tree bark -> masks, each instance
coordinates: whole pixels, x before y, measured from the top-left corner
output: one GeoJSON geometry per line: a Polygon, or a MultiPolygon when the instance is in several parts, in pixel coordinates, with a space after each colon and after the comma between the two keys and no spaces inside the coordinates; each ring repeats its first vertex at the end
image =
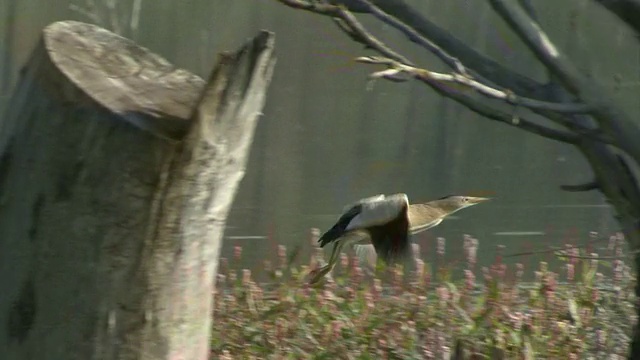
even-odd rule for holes
{"type": "Polygon", "coordinates": [[[264,103],[275,60],[273,56],[274,35],[263,31],[234,54],[223,54],[207,82],[119,36],[92,25],[68,21],[48,25],[23,72],[0,130],[0,277],[0,359],[208,359],[214,282],[225,220],[238,185],[243,176],[256,123],[264,103]]]}

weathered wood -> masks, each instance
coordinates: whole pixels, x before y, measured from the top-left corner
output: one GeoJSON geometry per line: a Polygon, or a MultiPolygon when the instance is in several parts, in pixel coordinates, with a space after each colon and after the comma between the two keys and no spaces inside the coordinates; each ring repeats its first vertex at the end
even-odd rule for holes
{"type": "Polygon", "coordinates": [[[0,277],[0,359],[207,359],[214,282],[225,219],[244,171],[257,120],[265,100],[265,93],[273,71],[273,35],[264,31],[234,54],[223,54],[207,83],[133,43],[98,27],[76,22],[60,22],[47,26],[23,73],[0,131],[0,277]]]}

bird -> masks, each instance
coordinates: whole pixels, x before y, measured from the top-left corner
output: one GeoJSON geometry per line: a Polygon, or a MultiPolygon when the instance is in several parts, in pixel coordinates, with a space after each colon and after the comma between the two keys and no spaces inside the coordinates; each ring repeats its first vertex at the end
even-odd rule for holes
{"type": "Polygon", "coordinates": [[[392,264],[404,261],[411,255],[412,247],[410,236],[439,225],[446,217],[460,210],[486,201],[491,198],[451,195],[425,203],[409,204],[408,197],[404,192],[390,195],[378,195],[362,199],[345,207],[343,212],[335,224],[318,239],[321,248],[330,244],[334,245],[328,264],[312,271],[310,283],[316,283],[335,267],[342,249],[349,245],[354,247],[358,255],[362,258],[366,257],[367,252],[373,252],[387,264],[392,264]]]}

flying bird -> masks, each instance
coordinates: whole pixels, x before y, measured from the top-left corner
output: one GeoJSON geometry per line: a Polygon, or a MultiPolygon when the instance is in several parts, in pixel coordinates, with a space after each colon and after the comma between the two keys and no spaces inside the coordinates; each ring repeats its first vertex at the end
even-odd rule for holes
{"type": "Polygon", "coordinates": [[[319,238],[320,248],[330,244],[334,245],[328,264],[312,272],[310,283],[315,283],[332,270],[337,262],[341,251],[347,245],[354,246],[358,255],[362,257],[369,251],[373,251],[387,264],[401,263],[410,257],[412,249],[410,235],[416,234],[438,225],[442,222],[444,218],[462,209],[481,203],[490,198],[451,195],[425,203],[415,204],[410,204],[407,195],[402,193],[387,196],[379,195],[362,199],[346,207],[334,226],[319,238]]]}

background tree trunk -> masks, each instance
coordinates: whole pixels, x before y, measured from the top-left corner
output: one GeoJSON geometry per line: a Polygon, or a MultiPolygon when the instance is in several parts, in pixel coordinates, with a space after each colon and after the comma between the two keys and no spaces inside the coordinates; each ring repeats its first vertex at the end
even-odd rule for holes
{"type": "Polygon", "coordinates": [[[273,67],[273,35],[264,31],[234,54],[223,55],[207,83],[133,43],[101,28],[77,22],[59,22],[48,26],[24,70],[0,134],[0,280],[4,284],[0,299],[0,352],[2,359],[207,359],[212,304],[219,249],[228,210],[243,174],[258,115],[261,111],[273,67]]]}

